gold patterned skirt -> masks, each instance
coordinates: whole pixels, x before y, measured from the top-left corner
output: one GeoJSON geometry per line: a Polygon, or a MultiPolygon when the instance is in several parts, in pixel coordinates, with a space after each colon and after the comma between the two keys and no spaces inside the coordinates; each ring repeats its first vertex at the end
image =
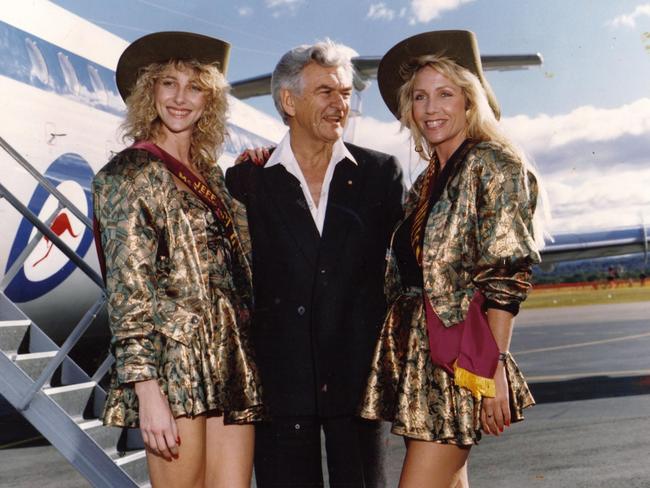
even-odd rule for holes
{"type": "MultiPolygon", "coordinates": [[[[373,358],[368,383],[359,412],[361,417],[373,420],[383,420],[392,422],[392,433],[415,439],[467,446],[478,443],[481,437],[480,411],[482,402],[474,400],[469,390],[455,385],[453,376],[431,362],[425,314],[421,292],[414,291],[400,296],[391,307],[383,326],[373,358]]],[[[512,423],[523,420],[523,409],[534,404],[534,400],[522,374],[512,356],[508,355],[505,365],[509,388],[512,423]]]]}
{"type": "MultiPolygon", "coordinates": [[[[185,345],[157,332],[152,333],[150,337],[155,356],[158,360],[157,374],[160,388],[168,399],[173,417],[193,417],[204,414],[223,416],[225,424],[242,424],[263,420],[264,414],[259,377],[251,355],[246,335],[239,330],[235,312],[229,300],[223,297],[215,299],[214,321],[200,321],[189,345],[185,345]]],[[[126,427],[138,427],[138,399],[132,384],[117,385],[114,372],[105,405],[103,418],[105,424],[126,427]]]]}

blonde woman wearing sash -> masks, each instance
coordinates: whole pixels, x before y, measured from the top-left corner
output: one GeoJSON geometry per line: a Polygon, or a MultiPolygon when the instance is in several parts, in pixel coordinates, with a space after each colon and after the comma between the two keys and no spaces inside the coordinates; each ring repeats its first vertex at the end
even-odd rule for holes
{"type": "Polygon", "coordinates": [[[535,403],[524,378],[509,351],[514,318],[530,287],[532,265],[539,262],[538,243],[539,232],[533,230],[533,216],[537,203],[537,181],[524,157],[499,129],[499,107],[482,73],[480,55],[474,34],[467,31],[435,31],[416,35],[397,44],[383,57],[378,70],[378,87],[389,109],[410,132],[417,151],[430,162],[427,169],[416,180],[406,200],[404,215],[393,235],[385,276],[389,311],[380,333],[361,410],[362,417],[392,421],[392,432],[405,437],[407,448],[399,488],[464,488],[468,487],[467,464],[470,448],[479,442],[482,432],[499,436],[511,423],[523,420],[523,409],[535,403]]]}
{"type": "Polygon", "coordinates": [[[252,301],[248,233],[244,209],[228,195],[216,158],[226,135],[227,84],[224,77],[230,45],[217,39],[184,32],[159,32],[134,41],[122,54],[116,71],[117,85],[127,107],[124,135],[135,144],[116,155],[97,175],[93,183],[94,207],[100,254],[104,258],[113,354],[116,359],[104,412],[105,424],[140,428],[146,449],[152,486],[201,487],[205,486],[248,487],[251,481],[254,434],[252,423],[262,418],[262,407],[258,375],[250,353],[248,333],[252,301]]]}

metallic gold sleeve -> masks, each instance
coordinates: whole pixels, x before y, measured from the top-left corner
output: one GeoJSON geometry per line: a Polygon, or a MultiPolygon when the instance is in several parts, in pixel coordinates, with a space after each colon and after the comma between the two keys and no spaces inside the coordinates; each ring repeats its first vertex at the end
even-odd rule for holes
{"type": "Polygon", "coordinates": [[[537,195],[535,186],[526,184],[528,175],[522,164],[511,159],[499,151],[484,152],[481,164],[481,172],[477,203],[478,237],[478,251],[473,282],[484,294],[489,299],[501,304],[519,303],[525,299],[530,285],[532,264],[538,263],[540,259],[532,232],[532,219],[537,195]]]}
{"type": "Polygon", "coordinates": [[[154,191],[143,172],[127,179],[116,174],[93,182],[95,215],[99,222],[106,263],[106,282],[108,298],[108,309],[112,335],[112,346],[116,361],[117,380],[120,384],[156,378],[157,366],[152,344],[148,336],[154,329],[155,315],[155,273],[158,232],[154,217],[158,213],[151,207],[155,204],[154,191]]]}

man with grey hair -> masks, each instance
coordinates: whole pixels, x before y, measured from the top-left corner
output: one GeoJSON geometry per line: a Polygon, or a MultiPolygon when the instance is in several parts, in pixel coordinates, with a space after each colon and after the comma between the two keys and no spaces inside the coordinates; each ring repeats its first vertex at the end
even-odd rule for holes
{"type": "Polygon", "coordinates": [[[341,141],[349,113],[353,71],[350,48],[328,41],[294,48],[281,58],[271,78],[274,102],[289,130],[263,167],[248,160],[229,169],[226,178],[230,192],[247,206],[252,241],[255,306],[252,342],[261,376],[270,420],[256,427],[255,471],[258,487],[314,487],[324,485],[321,464],[321,428],[325,437],[329,480],[332,487],[372,487],[385,485],[380,425],[357,418],[355,413],[365,386],[375,342],[386,311],[383,289],[384,259],[392,230],[400,215],[403,187],[400,166],[394,157],[341,141]]]}

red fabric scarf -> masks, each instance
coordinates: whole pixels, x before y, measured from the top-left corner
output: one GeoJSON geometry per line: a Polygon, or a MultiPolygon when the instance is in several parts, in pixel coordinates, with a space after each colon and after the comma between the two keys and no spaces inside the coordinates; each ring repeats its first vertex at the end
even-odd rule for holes
{"type": "Polygon", "coordinates": [[[485,298],[478,290],[474,295],[469,307],[465,320],[450,327],[446,327],[435,313],[429,299],[424,295],[427,326],[432,362],[454,376],[456,384],[469,389],[475,398],[479,399],[483,396],[491,397],[495,396],[493,379],[498,362],[499,350],[488,323],[486,313],[483,309],[485,298]]]}

